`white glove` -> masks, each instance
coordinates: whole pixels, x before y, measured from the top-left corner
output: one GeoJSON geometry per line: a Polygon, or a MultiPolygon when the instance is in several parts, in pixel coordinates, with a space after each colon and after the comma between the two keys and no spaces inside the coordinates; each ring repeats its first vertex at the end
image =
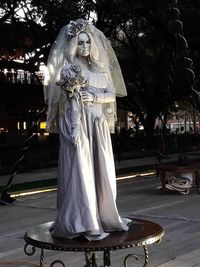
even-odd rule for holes
{"type": "Polygon", "coordinates": [[[77,145],[78,139],[80,135],[79,127],[75,127],[77,128],[72,128],[71,135],[70,134],[71,139],[71,143],[74,145],[77,145]]]}

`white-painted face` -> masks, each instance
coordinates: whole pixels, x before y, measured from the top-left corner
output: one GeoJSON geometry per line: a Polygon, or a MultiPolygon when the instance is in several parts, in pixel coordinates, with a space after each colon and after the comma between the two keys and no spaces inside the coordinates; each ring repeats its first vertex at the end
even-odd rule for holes
{"type": "Polygon", "coordinates": [[[80,56],[84,57],[89,56],[90,52],[91,44],[90,39],[87,33],[81,32],[78,37],[77,54],[80,56]]]}

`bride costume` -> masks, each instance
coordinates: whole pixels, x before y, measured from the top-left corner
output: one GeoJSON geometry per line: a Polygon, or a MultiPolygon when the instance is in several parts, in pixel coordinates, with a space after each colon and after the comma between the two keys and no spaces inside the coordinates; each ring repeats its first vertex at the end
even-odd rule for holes
{"type": "Polygon", "coordinates": [[[126,96],[126,90],[118,61],[110,43],[103,33],[96,28],[91,22],[82,19],[78,19],[63,27],[52,47],[49,55],[47,67],[47,72],[44,89],[45,100],[48,106],[47,129],[50,132],[60,132],[60,145],[58,171],[57,216],[51,230],[53,236],[72,239],[80,235],[84,236],[89,240],[97,240],[105,238],[110,232],[117,231],[127,231],[130,220],[125,218],[121,218],[116,207],[116,177],[110,133],[114,131],[114,124],[116,120],[116,96],[126,96]],[[86,33],[90,41],[90,51],[88,57],[82,58],[77,55],[78,37],[80,33],[86,33]],[[78,111],[74,112],[70,103],[70,96],[76,100],[78,111]],[[83,91],[93,96],[92,101],[84,101],[82,95],[83,91]],[[75,127],[78,133],[77,142],[72,142],[72,132],[75,127]],[[74,82],[72,87],[70,83],[70,76],[74,82]],[[86,84],[80,84],[80,77],[86,84]],[[78,79],[73,80],[74,76],[78,79]]]}

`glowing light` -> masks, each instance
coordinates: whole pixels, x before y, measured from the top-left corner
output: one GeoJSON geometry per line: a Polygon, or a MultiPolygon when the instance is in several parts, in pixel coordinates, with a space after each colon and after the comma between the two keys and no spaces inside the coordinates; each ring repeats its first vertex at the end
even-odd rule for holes
{"type": "Polygon", "coordinates": [[[17,122],[17,129],[20,130],[20,122],[17,122]]]}
{"type": "Polygon", "coordinates": [[[141,176],[142,177],[153,175],[157,174],[156,173],[155,171],[150,171],[148,172],[142,173],[138,173],[130,175],[118,177],[115,179],[120,180],[122,180],[134,178],[141,176]]]}
{"type": "Polygon", "coordinates": [[[57,188],[47,188],[49,189],[44,189],[32,191],[19,193],[13,194],[11,194],[11,197],[15,198],[16,197],[26,196],[36,194],[50,192],[57,191],[57,188]]]}
{"type": "MultiPolygon", "coordinates": [[[[11,194],[11,197],[15,198],[16,197],[21,197],[31,195],[37,194],[50,192],[57,191],[57,188],[55,187],[51,187],[53,188],[47,188],[36,190],[26,192],[22,192],[13,194],[11,194]]],[[[124,180],[133,178],[142,176],[146,176],[155,175],[156,173],[157,172],[150,171],[149,172],[139,173],[131,175],[124,176],[118,177],[117,176],[117,180],[124,180]]],[[[151,239],[147,242],[152,242],[151,239]]],[[[45,133],[48,135],[49,135],[49,133],[45,133]]],[[[38,135],[40,135],[39,132],[38,135]]]]}
{"type": "Polygon", "coordinates": [[[46,121],[41,121],[40,124],[40,129],[46,129],[46,121]]]}
{"type": "Polygon", "coordinates": [[[143,34],[145,33],[141,32],[139,34],[138,32],[138,37],[141,37],[145,35],[143,34]]]}
{"type": "Polygon", "coordinates": [[[27,125],[25,121],[23,123],[23,129],[26,130],[27,129],[27,125]]]}
{"type": "Polygon", "coordinates": [[[24,63],[24,59],[14,59],[16,60],[12,60],[19,63],[24,63]]]}

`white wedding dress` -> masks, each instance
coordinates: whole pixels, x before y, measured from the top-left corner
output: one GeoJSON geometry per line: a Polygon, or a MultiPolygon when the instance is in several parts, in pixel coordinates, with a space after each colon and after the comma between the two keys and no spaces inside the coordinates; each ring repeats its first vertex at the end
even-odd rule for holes
{"type": "Polygon", "coordinates": [[[94,73],[88,70],[84,70],[83,76],[88,82],[88,90],[96,96],[97,102],[86,102],[81,105],[80,137],[76,146],[69,141],[71,128],[70,115],[70,110],[69,108],[60,122],[60,145],[58,175],[58,185],[57,204],[58,214],[51,230],[53,236],[71,239],[80,235],[84,235],[88,240],[96,240],[104,238],[112,231],[127,231],[128,227],[129,219],[121,218],[116,207],[116,178],[112,147],[108,125],[102,110],[102,103],[107,102],[114,97],[107,87],[107,79],[106,74],[100,73],[94,73]]]}

